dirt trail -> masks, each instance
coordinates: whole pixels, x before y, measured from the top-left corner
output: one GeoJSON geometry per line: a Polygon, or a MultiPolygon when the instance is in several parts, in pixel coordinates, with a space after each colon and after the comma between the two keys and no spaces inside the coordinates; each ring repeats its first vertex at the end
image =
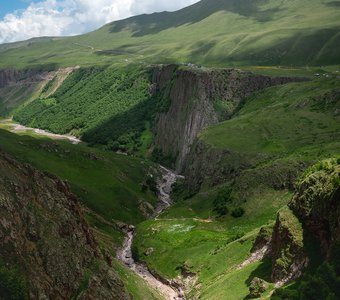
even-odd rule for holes
{"type": "Polygon", "coordinates": [[[17,133],[21,132],[32,131],[37,134],[43,136],[49,137],[53,139],[57,139],[61,140],[64,139],[68,140],[73,144],[78,144],[82,141],[81,140],[71,135],[64,135],[51,133],[41,129],[27,127],[19,124],[13,123],[8,124],[12,126],[13,127],[9,130],[12,132],[17,133]]]}
{"type": "MultiPolygon", "coordinates": [[[[176,285],[172,285],[170,281],[164,280],[160,280],[153,275],[151,273],[145,265],[134,261],[131,249],[135,232],[134,227],[130,225],[126,231],[127,235],[125,239],[124,244],[122,248],[117,254],[117,258],[126,265],[133,271],[138,275],[144,279],[151,287],[157,290],[162,294],[165,299],[170,300],[185,300],[185,296],[183,290],[176,285]]],[[[177,175],[173,172],[161,166],[161,170],[163,174],[161,182],[158,183],[159,197],[159,203],[156,208],[154,214],[151,218],[156,218],[166,209],[171,206],[172,203],[170,195],[172,186],[180,176],[177,175]]]]}

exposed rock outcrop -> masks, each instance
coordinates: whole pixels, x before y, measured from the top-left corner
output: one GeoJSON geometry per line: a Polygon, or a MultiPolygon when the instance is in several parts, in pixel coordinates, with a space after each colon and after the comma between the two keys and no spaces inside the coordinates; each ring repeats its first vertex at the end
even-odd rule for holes
{"type": "MultiPolygon", "coordinates": [[[[182,174],[184,174],[187,183],[190,190],[195,191],[199,189],[202,185],[207,186],[214,186],[233,179],[239,176],[242,171],[251,167],[255,156],[251,157],[241,153],[227,150],[219,149],[210,146],[199,140],[197,140],[192,146],[190,153],[187,158],[182,174]]],[[[258,159],[266,160],[260,153],[258,159]]]]}
{"type": "Polygon", "coordinates": [[[229,69],[213,70],[198,68],[184,68],[173,65],[155,67],[153,77],[153,91],[161,94],[163,98],[169,101],[169,109],[160,115],[158,122],[155,129],[156,135],[155,144],[162,152],[164,156],[173,158],[175,167],[177,171],[181,172],[185,163],[186,158],[190,150],[190,147],[202,129],[208,126],[231,117],[234,112],[238,109],[242,100],[257,91],[274,85],[278,85],[290,82],[304,80],[303,78],[275,77],[256,75],[238,70],[234,69],[229,69]]]}
{"type": "Polygon", "coordinates": [[[302,225],[290,209],[287,207],[278,212],[276,223],[274,227],[271,246],[272,250],[272,279],[278,287],[289,281],[298,278],[302,273],[303,268],[307,266],[308,262],[308,259],[304,249],[302,225]]]}
{"type": "Polygon", "coordinates": [[[252,187],[256,187],[262,185],[279,190],[284,189],[294,190],[294,184],[299,175],[308,166],[306,162],[300,162],[292,160],[277,160],[270,164],[264,164],[274,157],[263,153],[249,154],[223,149],[219,149],[211,146],[198,139],[192,146],[182,173],[185,177],[190,190],[197,190],[202,186],[214,186],[235,179],[235,188],[242,199],[246,199],[252,187]],[[262,164],[261,168],[256,166],[262,164]]]}
{"type": "Polygon", "coordinates": [[[305,177],[299,184],[297,191],[289,205],[289,206],[304,224],[305,228],[317,238],[320,243],[322,252],[325,258],[329,259],[332,253],[332,246],[340,242],[340,164],[334,160],[328,160],[320,163],[314,167],[315,171],[305,177]]]}
{"type": "Polygon", "coordinates": [[[45,81],[51,80],[53,78],[53,74],[50,72],[42,70],[26,70],[6,69],[2,69],[0,72],[0,115],[6,116],[11,110],[19,105],[25,101],[29,100],[32,96],[39,88],[43,83],[45,81]]]}
{"type": "Polygon", "coordinates": [[[0,69],[0,115],[5,115],[11,111],[11,109],[15,108],[26,101],[32,100],[39,97],[42,91],[43,93],[42,97],[48,97],[56,91],[57,89],[67,77],[76,67],[70,67],[66,68],[53,71],[49,71],[42,69],[0,69]],[[44,88],[50,81],[51,83],[49,87],[43,92],[44,88]]]}
{"type": "Polygon", "coordinates": [[[290,209],[287,207],[279,212],[277,218],[273,233],[271,246],[272,250],[273,269],[272,278],[278,287],[285,283],[300,276],[304,268],[308,263],[309,259],[304,248],[304,234],[313,235],[316,239],[326,261],[331,260],[335,250],[340,242],[340,169],[339,160],[332,159],[321,162],[311,168],[298,184],[297,191],[289,204],[290,209]]]}
{"type": "Polygon", "coordinates": [[[68,185],[54,176],[38,171],[28,165],[20,163],[0,150],[0,260],[9,265],[17,265],[27,282],[27,296],[31,299],[130,299],[121,281],[105,261],[97,245],[95,238],[84,219],[81,208],[75,196],[70,190],[68,185]]]}
{"type": "Polygon", "coordinates": [[[42,70],[26,69],[21,70],[15,69],[1,69],[0,72],[0,88],[17,84],[19,82],[24,83],[26,84],[39,82],[46,78],[50,72],[42,70]]]}
{"type": "Polygon", "coordinates": [[[269,285],[267,282],[260,278],[256,277],[255,276],[251,283],[249,287],[249,294],[247,297],[247,299],[253,299],[260,298],[263,293],[267,290],[269,285]]]}
{"type": "Polygon", "coordinates": [[[256,252],[266,247],[270,250],[270,246],[272,238],[272,228],[270,227],[262,227],[259,232],[252,247],[251,252],[252,253],[256,252]]]}

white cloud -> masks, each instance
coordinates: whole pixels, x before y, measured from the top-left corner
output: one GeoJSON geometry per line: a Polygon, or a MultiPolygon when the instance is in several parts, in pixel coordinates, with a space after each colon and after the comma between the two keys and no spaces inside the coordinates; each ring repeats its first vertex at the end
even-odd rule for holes
{"type": "Polygon", "coordinates": [[[93,30],[107,23],[134,15],[166,10],[171,11],[178,9],[199,1],[197,0],[96,0],[47,0],[30,4],[27,9],[7,14],[0,22],[0,43],[19,41],[34,37],[45,36],[63,36],[79,34],[93,30]]]}

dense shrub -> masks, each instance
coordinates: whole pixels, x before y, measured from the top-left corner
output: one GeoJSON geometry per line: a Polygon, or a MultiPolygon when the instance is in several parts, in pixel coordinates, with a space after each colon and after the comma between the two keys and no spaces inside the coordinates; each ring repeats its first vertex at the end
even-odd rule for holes
{"type": "Polygon", "coordinates": [[[146,180],[145,184],[149,189],[151,191],[155,194],[157,194],[158,193],[157,182],[155,178],[154,177],[154,176],[149,175],[146,180]]]}
{"type": "Polygon", "coordinates": [[[238,207],[234,209],[233,209],[231,213],[231,214],[234,218],[238,218],[243,216],[245,212],[245,211],[242,207],[238,207]]]}
{"type": "Polygon", "coordinates": [[[16,300],[27,299],[26,292],[26,287],[25,282],[20,273],[16,268],[12,268],[7,266],[0,261],[0,299],[12,300],[16,300]]]}
{"type": "Polygon", "coordinates": [[[215,198],[213,202],[214,207],[214,211],[217,212],[218,215],[221,216],[227,215],[229,212],[227,205],[233,201],[232,194],[232,189],[231,187],[227,187],[227,188],[220,190],[215,198]]]}
{"type": "MultiPolygon", "coordinates": [[[[146,123],[153,120],[157,110],[156,99],[150,93],[150,70],[136,66],[131,66],[124,68],[82,68],[75,71],[68,77],[54,94],[52,99],[38,99],[23,107],[15,113],[14,119],[25,125],[41,128],[52,132],[64,134],[71,132],[77,135],[90,144],[104,144],[115,151],[120,150],[132,153],[141,146],[140,138],[146,127],[146,123]]],[[[47,88],[54,83],[46,84],[47,88]]]]}

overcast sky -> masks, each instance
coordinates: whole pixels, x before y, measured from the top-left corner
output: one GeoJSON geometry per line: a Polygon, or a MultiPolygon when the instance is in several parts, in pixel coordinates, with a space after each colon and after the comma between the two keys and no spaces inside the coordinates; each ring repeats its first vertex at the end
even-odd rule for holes
{"type": "Polygon", "coordinates": [[[63,36],[80,34],[94,30],[107,23],[134,15],[159,11],[173,11],[192,4],[200,0],[46,0],[42,1],[32,0],[0,0],[0,43],[12,42],[40,36],[63,36]]]}

